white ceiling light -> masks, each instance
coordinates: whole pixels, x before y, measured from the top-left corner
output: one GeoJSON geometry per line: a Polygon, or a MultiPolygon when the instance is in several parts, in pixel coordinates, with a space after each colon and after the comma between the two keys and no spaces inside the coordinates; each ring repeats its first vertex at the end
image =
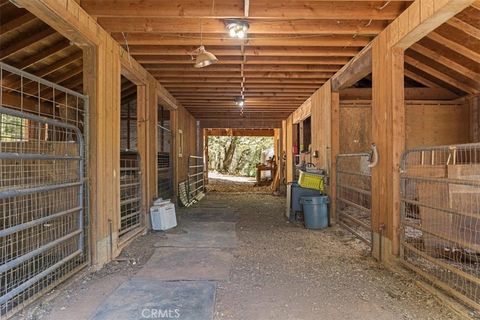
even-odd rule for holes
{"type": "Polygon", "coordinates": [[[249,26],[248,22],[244,21],[227,21],[226,27],[228,31],[230,37],[242,39],[246,37],[249,26]]]}
{"type": "Polygon", "coordinates": [[[245,104],[245,100],[241,97],[237,97],[236,99],[235,97],[235,104],[240,107],[243,108],[245,104]]]}

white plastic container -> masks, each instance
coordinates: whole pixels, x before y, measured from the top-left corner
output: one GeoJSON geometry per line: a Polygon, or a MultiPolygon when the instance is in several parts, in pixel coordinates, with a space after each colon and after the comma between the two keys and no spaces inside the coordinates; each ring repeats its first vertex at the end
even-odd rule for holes
{"type": "Polygon", "coordinates": [[[167,230],[177,226],[177,222],[176,218],[175,207],[173,203],[167,202],[162,202],[161,204],[155,205],[150,208],[151,221],[153,230],[167,230]]]}

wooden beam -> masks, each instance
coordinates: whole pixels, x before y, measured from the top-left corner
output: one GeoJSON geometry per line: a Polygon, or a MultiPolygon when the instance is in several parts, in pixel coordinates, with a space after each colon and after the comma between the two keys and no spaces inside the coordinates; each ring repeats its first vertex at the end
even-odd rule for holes
{"type": "Polygon", "coordinates": [[[389,27],[390,32],[392,36],[392,43],[401,48],[405,49],[409,47],[420,40],[425,36],[435,34],[434,30],[442,24],[446,22],[474,2],[476,0],[443,0],[435,1],[430,0],[426,1],[419,1],[413,2],[409,8],[398,17],[389,27]],[[399,27],[397,35],[392,34],[399,27]]]}
{"type": "MultiPolygon", "coordinates": [[[[335,65],[311,65],[303,64],[305,65],[273,64],[268,65],[244,65],[244,71],[249,72],[334,72],[338,71],[339,67],[335,65]]],[[[194,71],[198,72],[200,71],[191,65],[179,64],[145,64],[143,65],[150,73],[159,72],[167,72],[171,71],[178,72],[180,77],[182,72],[189,72],[194,71]]],[[[241,72],[240,64],[234,64],[228,65],[214,65],[204,69],[201,72],[205,74],[226,71],[230,71],[241,72]]]]}
{"type": "Polygon", "coordinates": [[[414,72],[407,69],[405,69],[404,72],[405,77],[407,77],[427,87],[432,88],[438,88],[441,86],[440,85],[434,82],[419,75],[414,72]]]}
{"type": "Polygon", "coordinates": [[[427,57],[444,66],[465,76],[475,81],[480,82],[480,74],[475,72],[472,70],[460,64],[455,61],[436,52],[416,42],[410,49],[427,57]]]}
{"type": "MultiPolygon", "coordinates": [[[[282,35],[325,35],[338,34],[355,35],[353,34],[371,36],[379,34],[389,23],[386,21],[373,21],[368,24],[369,18],[364,21],[359,21],[357,17],[351,20],[343,20],[338,23],[334,23],[329,19],[322,20],[318,18],[314,20],[288,20],[284,18],[278,21],[266,20],[257,20],[249,21],[250,26],[248,32],[249,35],[259,34],[282,35]]],[[[98,21],[108,32],[146,33],[177,34],[199,34],[200,19],[182,17],[180,21],[178,18],[124,18],[98,18],[98,21]]],[[[202,28],[204,34],[225,34],[225,25],[223,19],[202,19],[202,28]]]]}
{"type": "MultiPolygon", "coordinates": [[[[202,43],[206,46],[239,46],[243,44],[250,46],[282,46],[286,47],[295,46],[308,46],[312,47],[325,46],[356,47],[362,47],[370,43],[371,37],[367,36],[362,36],[352,37],[352,35],[337,35],[333,34],[328,36],[314,36],[304,37],[292,35],[279,36],[277,35],[266,35],[260,34],[254,35],[250,35],[248,39],[237,39],[226,37],[223,35],[205,35],[204,33],[202,43]]],[[[127,43],[131,46],[136,45],[178,46],[198,46],[200,39],[200,35],[192,35],[176,34],[166,35],[159,33],[134,33],[126,34],[125,39],[121,33],[113,33],[112,35],[117,41],[123,45],[127,43]]]]}
{"type": "Polygon", "coordinates": [[[35,43],[40,41],[54,34],[56,31],[49,27],[41,30],[28,37],[23,38],[16,42],[11,44],[10,43],[6,44],[2,44],[2,49],[0,49],[0,61],[34,44],[35,43]]]}
{"type": "Polygon", "coordinates": [[[273,137],[274,135],[274,129],[206,129],[205,133],[209,136],[254,136],[273,137]]]}
{"type": "Polygon", "coordinates": [[[240,72],[219,72],[209,73],[201,71],[194,71],[184,72],[180,74],[176,72],[160,72],[156,71],[151,74],[156,77],[165,78],[233,78],[261,78],[266,79],[270,78],[293,79],[328,79],[335,73],[331,72],[285,72],[256,72],[252,71],[244,72],[243,77],[240,72]]]}
{"type": "Polygon", "coordinates": [[[205,130],[205,134],[209,136],[256,136],[273,137],[274,135],[274,129],[234,129],[236,128],[228,129],[222,129],[216,128],[218,129],[207,129],[205,130]]]}
{"type": "MultiPolygon", "coordinates": [[[[285,64],[292,65],[336,65],[343,66],[349,61],[349,57],[300,57],[282,56],[264,57],[248,56],[245,62],[245,66],[250,65],[281,65],[285,64]]],[[[135,56],[136,61],[143,64],[164,64],[162,65],[180,64],[194,66],[191,57],[187,55],[177,56],[139,55],[135,56]]],[[[223,56],[217,55],[219,61],[215,66],[225,65],[223,64],[232,65],[238,65],[242,64],[242,56],[223,56]]]]}
{"type": "Polygon", "coordinates": [[[462,20],[455,17],[453,17],[446,23],[449,25],[457,29],[462,32],[464,32],[469,35],[477,39],[478,40],[480,40],[480,29],[462,20]]]}
{"type": "MultiPolygon", "coordinates": [[[[375,2],[333,2],[313,1],[306,5],[296,2],[278,1],[274,4],[264,1],[256,1],[249,4],[249,19],[265,18],[274,19],[329,19],[338,20],[342,19],[377,20],[394,20],[405,8],[402,2],[395,1],[381,9],[379,4],[375,2]]],[[[243,0],[225,0],[214,5],[213,12],[211,4],[207,1],[203,4],[199,3],[193,3],[187,0],[174,0],[167,2],[141,1],[104,1],[82,0],[82,7],[94,17],[143,17],[156,18],[187,17],[244,18],[244,9],[243,0]]]]}
{"type": "Polygon", "coordinates": [[[200,122],[201,128],[269,128],[267,129],[281,127],[281,120],[263,119],[258,119],[242,118],[239,116],[236,118],[218,119],[214,117],[202,119],[200,122]]]}
{"type": "MultiPolygon", "coordinates": [[[[79,51],[70,56],[68,56],[58,61],[39,70],[32,72],[35,75],[39,77],[43,77],[47,76],[52,73],[57,71],[62,68],[82,58],[82,53],[83,52],[79,51]]],[[[17,89],[22,85],[22,80],[17,78],[14,82],[7,81],[5,85],[9,86],[10,88],[17,89]]],[[[24,79],[23,86],[27,89],[28,88],[32,89],[32,85],[28,85],[33,81],[29,81],[24,79]]]]}
{"type": "Polygon", "coordinates": [[[20,69],[24,69],[29,67],[44,60],[53,55],[54,55],[70,46],[70,44],[68,40],[62,40],[57,43],[52,45],[38,53],[25,59],[23,59],[15,66],[20,69]]]}
{"type": "MultiPolygon", "coordinates": [[[[282,56],[301,57],[305,56],[314,57],[353,57],[360,51],[354,48],[326,47],[307,47],[303,48],[281,47],[246,47],[244,54],[248,56],[282,56]]],[[[142,55],[182,55],[189,56],[198,47],[188,46],[183,47],[179,46],[130,46],[129,50],[133,56],[142,55]]],[[[228,47],[212,47],[208,47],[208,51],[218,56],[226,55],[229,56],[242,56],[243,54],[240,48],[228,47]]]]}
{"type": "Polygon", "coordinates": [[[255,78],[248,78],[244,79],[241,77],[219,78],[215,77],[194,77],[184,78],[180,77],[176,78],[165,78],[158,76],[155,78],[165,85],[170,84],[192,84],[194,85],[199,82],[211,84],[213,86],[218,86],[224,84],[239,84],[243,82],[245,84],[291,84],[320,85],[324,83],[329,78],[327,77],[311,79],[313,78],[301,78],[297,79],[281,78],[263,78],[259,77],[255,78]]]}
{"type": "Polygon", "coordinates": [[[367,46],[345,66],[332,77],[332,90],[336,92],[342,89],[350,87],[371,73],[372,67],[372,57],[371,46],[367,46]]]}
{"type": "MultiPolygon", "coordinates": [[[[307,85],[305,84],[260,84],[250,85],[246,82],[245,87],[248,92],[248,89],[266,89],[270,88],[279,89],[314,89],[312,90],[318,89],[318,85],[314,84],[307,85]]],[[[173,84],[167,83],[163,86],[166,88],[211,88],[213,84],[201,83],[189,83],[191,84],[185,83],[186,84],[181,83],[177,83],[173,84]]],[[[219,88],[238,88],[238,84],[225,84],[216,86],[219,88]]]]}
{"type": "Polygon", "coordinates": [[[27,13],[6,22],[2,22],[2,25],[0,29],[0,36],[2,36],[8,33],[33,20],[36,19],[34,15],[30,13],[27,12],[27,13]]]}
{"type": "Polygon", "coordinates": [[[440,80],[446,83],[467,93],[475,94],[479,92],[479,87],[475,88],[456,79],[446,74],[441,72],[436,69],[413,58],[409,56],[405,56],[405,62],[410,65],[414,66],[416,68],[423,71],[440,80]]]}
{"type": "Polygon", "coordinates": [[[429,38],[438,43],[441,45],[445,46],[470,59],[478,63],[480,63],[480,51],[477,51],[477,52],[466,47],[461,44],[447,38],[435,32],[433,32],[428,35],[428,39],[429,38]]]}

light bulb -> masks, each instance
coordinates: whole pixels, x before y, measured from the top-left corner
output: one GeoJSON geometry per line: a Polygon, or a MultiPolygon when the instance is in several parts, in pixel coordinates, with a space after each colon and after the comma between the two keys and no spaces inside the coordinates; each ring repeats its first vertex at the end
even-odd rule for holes
{"type": "Polygon", "coordinates": [[[240,101],[239,102],[239,106],[242,107],[243,107],[245,102],[242,100],[240,101]]]}
{"type": "Polygon", "coordinates": [[[229,31],[230,38],[231,37],[236,37],[236,30],[234,28],[230,28],[229,31]]]}
{"type": "Polygon", "coordinates": [[[237,33],[237,37],[241,39],[243,39],[245,36],[245,32],[243,30],[239,30],[237,33]]]}

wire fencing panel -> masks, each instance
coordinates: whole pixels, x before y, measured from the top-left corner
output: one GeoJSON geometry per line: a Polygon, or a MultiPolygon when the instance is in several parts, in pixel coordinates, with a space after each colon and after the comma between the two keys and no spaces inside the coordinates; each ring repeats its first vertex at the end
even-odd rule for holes
{"type": "Polygon", "coordinates": [[[88,98],[87,97],[4,64],[0,63],[0,273],[0,318],[8,317],[20,308],[82,268],[88,263],[87,227],[88,223],[86,190],[84,183],[85,171],[87,119],[88,98]]]}
{"type": "Polygon", "coordinates": [[[480,310],[480,175],[480,144],[468,144],[414,149],[404,152],[401,169],[401,258],[405,265],[424,277],[438,287],[448,292],[472,307],[480,310]]]}
{"type": "Polygon", "coordinates": [[[205,174],[204,167],[203,157],[199,156],[189,156],[188,169],[188,187],[189,199],[196,199],[200,195],[204,193],[205,189],[204,179],[205,174]]]}
{"type": "Polygon", "coordinates": [[[173,196],[173,175],[172,152],[171,130],[167,128],[157,124],[158,139],[157,146],[158,146],[157,161],[157,180],[158,196],[167,199],[173,196]]]}
{"type": "Polygon", "coordinates": [[[121,210],[120,215],[120,222],[119,235],[120,237],[126,234],[130,231],[142,225],[142,201],[140,156],[137,152],[132,152],[127,151],[121,152],[120,159],[120,206],[121,210]]]}
{"type": "Polygon", "coordinates": [[[372,238],[371,215],[371,174],[369,166],[370,153],[355,153],[351,154],[341,154],[337,155],[336,164],[336,174],[337,178],[336,197],[337,202],[336,211],[340,225],[342,226],[366,243],[371,246],[372,238]]]}

